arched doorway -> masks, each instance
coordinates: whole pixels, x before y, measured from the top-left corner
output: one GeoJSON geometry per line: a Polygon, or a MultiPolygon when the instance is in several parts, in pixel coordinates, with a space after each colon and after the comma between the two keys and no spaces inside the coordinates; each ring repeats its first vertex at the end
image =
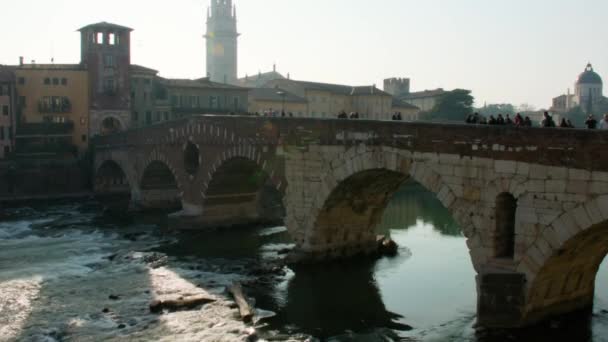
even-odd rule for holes
{"type": "Polygon", "coordinates": [[[99,134],[103,136],[115,134],[120,132],[123,131],[123,127],[121,123],[117,118],[113,117],[107,117],[102,121],[101,125],[101,129],[99,134]]]}

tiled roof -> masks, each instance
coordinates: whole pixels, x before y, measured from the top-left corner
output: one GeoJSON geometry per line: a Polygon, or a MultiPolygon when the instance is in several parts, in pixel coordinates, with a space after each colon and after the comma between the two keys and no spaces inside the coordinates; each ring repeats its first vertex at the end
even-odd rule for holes
{"type": "Polygon", "coordinates": [[[374,86],[353,86],[334,84],[293,80],[292,82],[298,83],[307,89],[319,90],[323,91],[327,91],[338,94],[345,95],[380,95],[391,96],[391,95],[379,89],[374,86]]]}
{"type": "Polygon", "coordinates": [[[119,25],[106,22],[98,22],[100,23],[91,24],[83,27],[78,30],[79,31],[83,31],[92,28],[100,29],[105,30],[121,30],[134,31],[131,28],[119,25]]]}
{"type": "Polygon", "coordinates": [[[153,69],[138,65],[134,64],[131,64],[130,67],[130,71],[134,72],[149,73],[158,74],[158,71],[153,69]]]}
{"type": "Polygon", "coordinates": [[[419,92],[414,92],[398,97],[402,100],[419,99],[419,98],[434,97],[442,95],[448,92],[440,88],[439,89],[431,90],[427,90],[419,92]]]}
{"type": "Polygon", "coordinates": [[[248,88],[241,87],[228,84],[212,82],[207,78],[195,79],[196,80],[188,79],[169,79],[161,78],[161,81],[164,85],[169,86],[185,88],[214,88],[242,90],[247,90],[248,88]]]}
{"type": "Polygon", "coordinates": [[[418,107],[401,100],[397,99],[398,98],[393,98],[392,106],[395,107],[399,108],[403,108],[419,110],[420,108],[418,107]]]}
{"type": "Polygon", "coordinates": [[[17,70],[85,70],[82,64],[39,64],[25,64],[17,66],[17,70]]]}

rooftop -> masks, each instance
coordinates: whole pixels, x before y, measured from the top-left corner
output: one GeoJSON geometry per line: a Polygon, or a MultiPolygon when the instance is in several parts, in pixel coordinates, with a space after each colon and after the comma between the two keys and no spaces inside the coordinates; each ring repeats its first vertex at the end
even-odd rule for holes
{"type": "Polygon", "coordinates": [[[131,64],[130,67],[130,71],[132,72],[147,73],[156,75],[158,72],[157,70],[134,64],[131,64]]]}
{"type": "Polygon", "coordinates": [[[439,89],[432,90],[428,90],[417,92],[412,92],[406,95],[400,96],[400,99],[404,100],[415,99],[430,97],[434,97],[442,95],[448,92],[441,88],[437,88],[439,89]]]}
{"type": "Polygon", "coordinates": [[[395,107],[409,109],[415,110],[419,110],[420,108],[418,107],[401,100],[398,99],[394,97],[393,98],[392,106],[395,107]]]}
{"type": "Polygon", "coordinates": [[[83,27],[78,30],[79,31],[84,31],[90,29],[104,30],[111,31],[121,31],[125,30],[130,32],[134,30],[131,28],[119,25],[106,22],[98,22],[100,23],[91,24],[83,27]]]}
{"type": "Polygon", "coordinates": [[[248,88],[241,87],[228,84],[212,82],[207,78],[193,79],[171,79],[161,78],[161,81],[164,85],[169,86],[185,88],[201,88],[228,89],[243,90],[247,90],[248,88]]]}
{"type": "Polygon", "coordinates": [[[307,103],[307,100],[303,98],[284,90],[277,88],[255,88],[250,91],[250,97],[251,97],[257,100],[271,101],[275,101],[279,102],[282,101],[294,103],[307,103]]]}
{"type": "Polygon", "coordinates": [[[17,66],[16,67],[17,70],[85,70],[83,66],[80,64],[42,64],[32,63],[30,64],[25,64],[17,66]]]}
{"type": "Polygon", "coordinates": [[[354,86],[334,84],[314,82],[305,81],[289,80],[292,82],[297,83],[308,89],[327,91],[338,94],[355,96],[356,95],[376,95],[393,96],[381,90],[374,86],[354,86]]]}

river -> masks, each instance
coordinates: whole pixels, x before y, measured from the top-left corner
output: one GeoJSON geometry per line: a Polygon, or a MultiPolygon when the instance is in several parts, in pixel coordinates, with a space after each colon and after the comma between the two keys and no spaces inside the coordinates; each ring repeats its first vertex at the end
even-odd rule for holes
{"type": "Polygon", "coordinates": [[[224,294],[224,287],[236,280],[243,282],[261,314],[256,326],[262,339],[285,340],[306,340],[308,335],[322,341],[465,341],[477,342],[510,341],[608,341],[608,263],[603,263],[598,274],[594,316],[565,321],[554,320],[544,327],[522,331],[490,331],[474,328],[476,297],[475,275],[464,239],[458,227],[434,196],[415,184],[407,183],[389,204],[378,233],[389,235],[401,246],[399,256],[377,260],[354,260],[322,265],[280,270],[273,275],[259,275],[251,270],[280,259],[280,251],[291,247],[285,227],[246,228],[208,233],[164,234],[164,214],[154,214],[118,217],[105,215],[102,205],[94,201],[45,205],[6,210],[0,225],[0,341],[97,341],[101,340],[166,341],[242,341],[251,332],[234,317],[234,308],[224,294]],[[160,316],[150,314],[147,305],[155,297],[198,292],[217,297],[217,302],[204,306],[202,314],[195,311],[169,313],[160,316]],[[160,265],[149,266],[160,258],[160,265]]]}

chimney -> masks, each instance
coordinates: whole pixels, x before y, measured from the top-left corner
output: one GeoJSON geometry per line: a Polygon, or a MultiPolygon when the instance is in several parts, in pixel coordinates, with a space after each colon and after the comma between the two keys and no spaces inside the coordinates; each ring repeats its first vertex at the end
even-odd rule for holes
{"type": "Polygon", "coordinates": [[[25,57],[21,56],[19,58],[19,66],[23,66],[24,62],[24,58],[25,57]]]}

